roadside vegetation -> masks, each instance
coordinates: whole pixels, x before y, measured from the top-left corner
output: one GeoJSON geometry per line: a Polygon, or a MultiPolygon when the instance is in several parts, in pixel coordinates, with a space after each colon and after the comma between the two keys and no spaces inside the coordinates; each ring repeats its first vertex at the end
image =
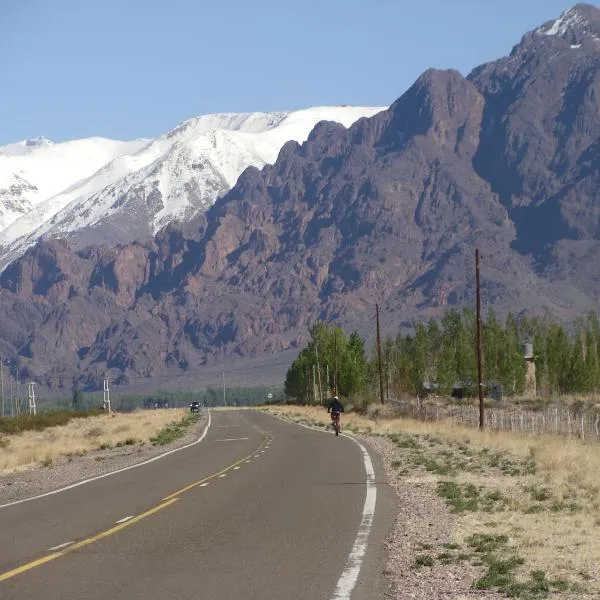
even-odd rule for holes
{"type": "MultiPolygon", "coordinates": [[[[600,392],[600,321],[595,312],[577,320],[568,327],[556,322],[550,314],[534,317],[509,315],[502,321],[490,309],[482,322],[484,378],[490,392],[495,388],[501,390],[504,398],[521,397],[527,390],[527,368],[523,352],[524,343],[532,343],[535,365],[535,381],[538,394],[544,397],[568,394],[586,394],[600,392]]],[[[476,317],[473,310],[466,308],[461,311],[451,309],[439,319],[416,323],[413,332],[383,339],[381,346],[383,379],[386,397],[416,396],[430,390],[442,396],[449,396],[458,383],[465,396],[477,395],[477,367],[475,346],[476,317]]],[[[357,332],[349,333],[320,321],[309,330],[309,340],[287,372],[285,384],[285,395],[301,404],[319,404],[322,396],[335,387],[341,396],[354,399],[354,404],[366,406],[379,388],[379,371],[376,351],[367,357],[364,341],[357,332]]]]}
{"type": "Polygon", "coordinates": [[[85,412],[81,412],[72,410],[61,410],[59,411],[51,411],[35,414],[37,415],[24,414],[13,417],[0,417],[0,435],[6,435],[20,433],[26,431],[42,431],[50,427],[65,425],[74,419],[81,419],[98,416],[104,413],[102,410],[97,410],[85,412]]]}
{"type": "Polygon", "coordinates": [[[184,436],[187,428],[191,425],[199,421],[201,417],[198,413],[185,416],[179,421],[174,421],[169,423],[154,436],[150,438],[150,442],[154,445],[166,445],[184,436]]]}
{"type": "MultiPolygon", "coordinates": [[[[543,598],[558,594],[562,598],[575,598],[582,594],[600,595],[600,444],[572,438],[544,435],[527,435],[462,427],[448,421],[428,422],[394,417],[391,407],[372,406],[368,414],[347,413],[343,417],[343,429],[361,435],[383,437],[393,446],[392,468],[400,480],[405,480],[407,485],[431,485],[432,492],[445,503],[454,525],[452,538],[424,546],[414,557],[413,569],[427,569],[438,565],[467,564],[477,566],[479,575],[471,584],[475,590],[495,590],[513,598],[543,598]]],[[[282,405],[267,407],[267,411],[295,421],[324,427],[328,422],[328,415],[322,407],[282,405]]]]}
{"type": "Polygon", "coordinates": [[[114,412],[110,414],[50,412],[37,415],[37,419],[28,415],[2,420],[4,428],[0,430],[0,475],[38,465],[49,467],[59,458],[81,455],[97,450],[105,450],[125,446],[140,446],[147,443],[154,445],[162,445],[170,443],[183,436],[187,427],[198,421],[200,414],[191,415],[183,409],[170,409],[166,410],[140,410],[129,413],[118,413],[114,412]]]}

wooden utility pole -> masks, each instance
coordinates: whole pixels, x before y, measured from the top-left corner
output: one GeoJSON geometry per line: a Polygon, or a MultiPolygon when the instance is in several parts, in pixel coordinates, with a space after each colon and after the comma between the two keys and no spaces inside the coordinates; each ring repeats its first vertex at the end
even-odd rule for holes
{"type": "Polygon", "coordinates": [[[479,249],[476,247],[476,308],[477,356],[478,382],[479,402],[479,427],[482,431],[484,427],[484,396],[482,370],[482,356],[481,333],[481,309],[480,286],[480,258],[479,249]]]}
{"type": "Polygon", "coordinates": [[[377,339],[378,367],[379,373],[380,390],[380,394],[381,404],[385,404],[383,379],[382,369],[381,348],[380,333],[379,310],[379,306],[377,302],[376,307],[376,317],[377,339]]]}
{"type": "Polygon", "coordinates": [[[338,396],[338,366],[337,345],[337,331],[334,327],[334,396],[338,396]]]}
{"type": "Polygon", "coordinates": [[[318,382],[320,404],[323,405],[322,390],[321,374],[320,370],[318,352],[318,339],[315,344],[315,353],[316,357],[318,382]]]}
{"type": "Polygon", "coordinates": [[[226,401],[227,403],[226,396],[226,385],[224,375],[224,371],[222,371],[222,377],[223,395],[223,405],[226,406],[226,401]]]}
{"type": "Polygon", "coordinates": [[[17,361],[16,383],[16,415],[20,415],[21,410],[20,397],[20,379],[19,364],[17,361]]]}
{"type": "Polygon", "coordinates": [[[1,416],[3,417],[5,414],[5,402],[4,393],[3,370],[3,361],[1,355],[0,358],[0,387],[1,409],[1,416]]]}

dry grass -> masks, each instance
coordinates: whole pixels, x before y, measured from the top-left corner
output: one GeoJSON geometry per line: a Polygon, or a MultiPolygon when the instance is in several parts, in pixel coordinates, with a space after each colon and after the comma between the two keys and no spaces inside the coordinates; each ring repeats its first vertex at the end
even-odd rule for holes
{"type": "MultiPolygon", "coordinates": [[[[451,481],[464,488],[470,484],[479,490],[482,497],[490,493],[498,494],[503,501],[490,507],[460,512],[454,541],[463,546],[471,535],[478,533],[508,535],[510,548],[527,561],[519,572],[523,577],[533,569],[543,570],[550,576],[585,586],[589,592],[600,593],[600,443],[545,435],[534,436],[507,432],[483,431],[459,426],[449,422],[426,422],[394,418],[388,411],[376,412],[369,417],[351,413],[343,415],[343,429],[366,434],[400,436],[398,468],[408,482],[416,477],[431,476],[432,469],[438,481],[451,481]]],[[[324,408],[283,406],[266,409],[295,420],[324,425],[330,420],[324,408]]]]}
{"type": "Polygon", "coordinates": [[[0,475],[40,464],[49,465],[59,457],[86,453],[97,449],[114,447],[120,445],[146,442],[160,431],[169,423],[183,419],[188,413],[185,409],[138,411],[131,413],[115,413],[80,419],[74,419],[65,425],[54,427],[40,431],[26,431],[15,435],[0,436],[0,475]]]}

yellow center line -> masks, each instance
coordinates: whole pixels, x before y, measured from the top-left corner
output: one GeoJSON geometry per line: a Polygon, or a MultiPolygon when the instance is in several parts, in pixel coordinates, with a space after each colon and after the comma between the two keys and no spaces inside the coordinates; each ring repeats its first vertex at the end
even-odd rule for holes
{"type": "Polygon", "coordinates": [[[128,521],[113,527],[98,534],[80,541],[64,549],[45,556],[4,573],[0,574],[0,582],[4,581],[36,567],[42,565],[81,548],[115,533],[169,506],[178,500],[178,498],[173,498],[168,501],[156,506],[149,510],[136,516],[128,521]]]}
{"type": "Polygon", "coordinates": [[[257,452],[265,445],[268,440],[268,438],[262,441],[258,448],[248,455],[216,473],[210,475],[186,486],[164,498],[162,500],[168,500],[192,489],[231,470],[253,456],[257,452]]]}
{"type": "Polygon", "coordinates": [[[251,457],[267,443],[271,436],[262,430],[261,433],[265,436],[257,449],[247,456],[237,461],[220,471],[186,486],[164,498],[162,503],[138,515],[127,521],[112,527],[95,535],[82,540],[62,550],[54,552],[43,557],[27,563],[19,567],[0,574],[0,582],[4,581],[80,549],[88,545],[101,540],[154,514],[171,505],[179,499],[177,496],[223,474],[244,462],[251,457]]]}

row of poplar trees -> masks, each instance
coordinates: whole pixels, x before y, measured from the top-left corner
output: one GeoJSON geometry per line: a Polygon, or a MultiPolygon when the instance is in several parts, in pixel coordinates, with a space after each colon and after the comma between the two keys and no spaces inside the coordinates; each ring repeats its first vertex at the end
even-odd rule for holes
{"type": "MultiPolygon", "coordinates": [[[[517,317],[511,314],[501,321],[491,309],[482,323],[482,347],[484,379],[488,384],[501,385],[505,395],[522,394],[525,387],[526,366],[523,349],[524,343],[533,344],[537,389],[540,395],[594,392],[600,390],[600,322],[595,312],[568,325],[556,322],[550,314],[517,317]]],[[[477,368],[476,355],[476,317],[474,311],[467,309],[460,311],[454,309],[447,312],[441,319],[417,324],[411,334],[400,334],[394,338],[389,337],[382,341],[382,369],[386,394],[421,394],[425,389],[434,387],[440,393],[449,394],[455,385],[459,384],[476,395],[477,368]]],[[[364,339],[355,331],[349,335],[339,328],[320,322],[311,327],[309,342],[301,351],[287,372],[285,390],[287,396],[303,403],[318,403],[323,398],[329,397],[335,387],[341,396],[350,397],[366,393],[373,395],[380,388],[376,348],[367,356],[364,339]]]]}

